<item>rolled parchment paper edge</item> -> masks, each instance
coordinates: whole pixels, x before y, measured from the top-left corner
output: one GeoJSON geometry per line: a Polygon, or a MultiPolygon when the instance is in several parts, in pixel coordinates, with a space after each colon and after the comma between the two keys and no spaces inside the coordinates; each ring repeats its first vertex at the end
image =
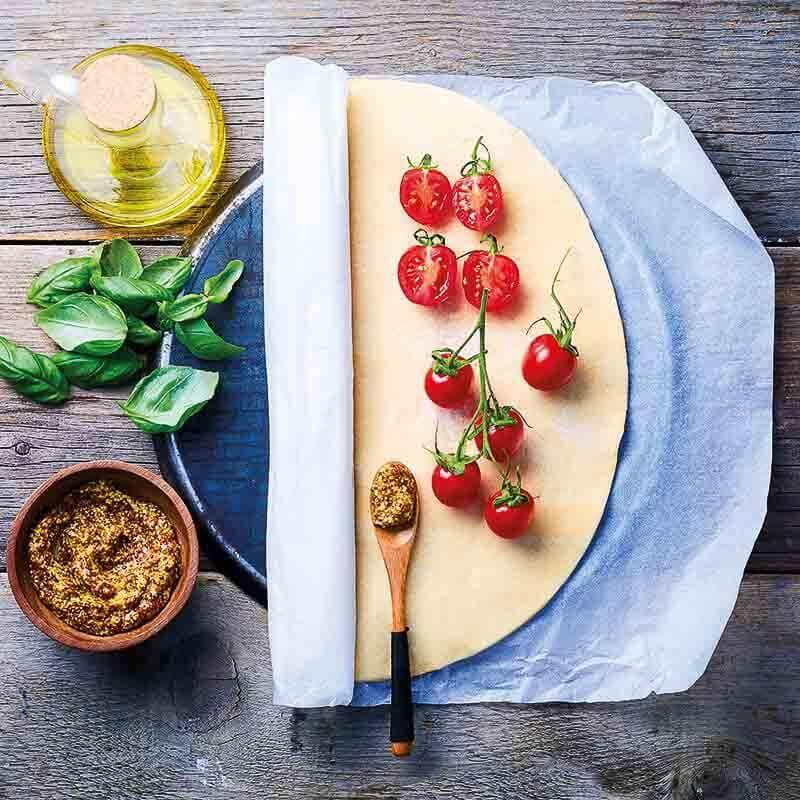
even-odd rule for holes
{"type": "Polygon", "coordinates": [[[269,473],[266,554],[269,598],[268,623],[274,686],[273,703],[294,707],[313,707],[349,704],[353,696],[355,648],[355,557],[353,471],[353,379],[347,127],[347,75],[341,68],[296,57],[280,57],[265,67],[265,106],[263,206],[265,347],[269,416],[269,473]]]}

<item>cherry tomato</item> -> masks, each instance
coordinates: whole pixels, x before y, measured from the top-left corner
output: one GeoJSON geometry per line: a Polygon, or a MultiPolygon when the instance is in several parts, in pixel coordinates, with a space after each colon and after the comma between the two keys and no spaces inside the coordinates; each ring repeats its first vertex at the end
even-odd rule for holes
{"type": "Polygon", "coordinates": [[[560,271],[570,251],[568,250],[557,270],[552,285],[550,295],[558,308],[559,316],[559,326],[557,331],[547,317],[536,321],[545,323],[550,332],[536,337],[529,345],[522,361],[522,374],[527,383],[534,388],[543,391],[549,391],[561,388],[572,380],[577,366],[578,352],[572,341],[580,310],[574,318],[570,318],[556,294],[555,288],[560,271]]]}
{"type": "Polygon", "coordinates": [[[574,353],[558,344],[557,339],[550,333],[537,336],[530,344],[523,359],[522,368],[523,377],[530,386],[541,391],[549,391],[558,389],[569,383],[575,372],[577,365],[577,358],[574,353]]]}
{"type": "Polygon", "coordinates": [[[445,238],[438,234],[429,235],[426,231],[420,229],[414,233],[418,244],[411,247],[401,256],[398,266],[398,278],[402,291],[411,302],[425,306],[432,306],[442,303],[454,293],[457,277],[457,262],[455,254],[445,243],[445,238]]]}
{"type": "Polygon", "coordinates": [[[447,177],[437,169],[430,154],[425,154],[418,165],[407,159],[411,168],[404,173],[401,179],[399,195],[401,204],[407,215],[420,224],[428,226],[437,226],[444,222],[451,210],[450,203],[451,185],[447,177]]]}
{"type": "Polygon", "coordinates": [[[535,505],[534,498],[525,490],[515,486],[517,500],[509,500],[504,502],[502,499],[507,490],[501,488],[488,499],[484,509],[484,517],[488,526],[497,536],[507,539],[515,539],[523,535],[529,528],[534,515],[535,505]]]}
{"type": "Polygon", "coordinates": [[[448,360],[451,353],[446,350],[434,352],[434,363],[427,371],[424,383],[426,394],[437,405],[444,408],[455,408],[463,405],[470,396],[474,378],[474,372],[471,364],[465,364],[462,359],[456,359],[456,365],[449,365],[448,360]]]}
{"type": "Polygon", "coordinates": [[[481,478],[480,470],[476,462],[471,462],[464,465],[462,474],[457,474],[444,465],[437,463],[432,475],[432,490],[439,501],[447,506],[455,508],[463,508],[471,504],[478,496],[480,490],[481,478]]]}
{"type": "Polygon", "coordinates": [[[481,241],[489,241],[489,251],[476,250],[469,254],[463,266],[462,282],[466,300],[476,308],[481,308],[482,290],[487,289],[489,293],[486,307],[487,311],[498,311],[509,306],[516,297],[519,287],[519,270],[515,261],[499,252],[497,241],[493,235],[487,234],[481,241]]]}
{"type": "Polygon", "coordinates": [[[502,215],[503,205],[503,196],[501,186],[492,172],[491,154],[480,136],[471,154],[471,158],[461,169],[461,177],[453,184],[452,203],[455,214],[462,224],[469,229],[484,232],[496,225],[502,215]],[[485,157],[478,157],[481,149],[485,152],[485,157]]]}
{"type": "MultiPolygon", "coordinates": [[[[498,421],[505,422],[510,418],[514,423],[498,425],[497,417],[490,417],[489,423],[489,444],[494,457],[505,462],[517,453],[524,439],[524,420],[516,409],[507,406],[503,408],[504,416],[498,421]]],[[[483,448],[483,435],[481,431],[475,438],[475,443],[480,452],[483,448]]],[[[475,423],[475,429],[481,430],[482,417],[478,416],[475,423]]]]}

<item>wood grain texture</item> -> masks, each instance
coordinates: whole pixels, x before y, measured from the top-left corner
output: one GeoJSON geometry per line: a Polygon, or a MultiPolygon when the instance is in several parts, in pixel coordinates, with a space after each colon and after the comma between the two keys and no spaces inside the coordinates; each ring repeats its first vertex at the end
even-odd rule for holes
{"type": "MultiPolygon", "coordinates": [[[[27,495],[56,470],[77,461],[114,457],[158,470],[151,438],[135,428],[114,402],[128,395],[125,387],[96,390],[75,390],[74,398],[59,409],[44,409],[16,393],[0,380],[0,569],[4,568],[5,544],[11,520],[27,495]]],[[[751,570],[771,572],[780,571],[800,572],[800,248],[770,248],[776,268],[777,289],[774,468],[768,516],[750,563],[751,570]]],[[[0,274],[4,279],[4,291],[0,293],[0,333],[41,352],[51,352],[55,347],[33,323],[33,307],[25,305],[25,294],[34,274],[45,265],[62,257],[87,252],[85,246],[27,245],[0,245],[0,274]]],[[[144,262],[159,255],[176,253],[175,247],[142,247],[144,262]]]]}
{"type": "MultiPolygon", "coordinates": [[[[120,458],[155,469],[153,446],[114,406],[125,390],[81,391],[63,409],[44,410],[0,385],[0,800],[82,800],[87,797],[153,800],[299,798],[580,798],[584,800],[775,800],[800,796],[800,694],[800,576],[747,575],[733,618],[705,676],[688,693],[620,704],[589,705],[420,707],[416,757],[399,763],[386,752],[387,709],[333,709],[303,712],[273,707],[265,612],[217,574],[203,574],[187,610],[159,637],[130,652],[97,656],[66,650],[38,633],[15,606],[2,570],[9,523],[25,496],[59,467],[90,458],[120,458]]],[[[0,14],[0,61],[20,50],[71,63],[102,47],[131,41],[166,46],[184,55],[206,73],[220,95],[228,125],[229,153],[220,191],[260,156],[264,62],[287,52],[339,63],[353,73],[459,72],[514,77],[549,73],[588,79],[637,79],[654,89],[685,118],[761,236],[785,244],[800,243],[800,61],[800,4],[788,2],[595,2],[448,0],[266,2],[151,0],[134,4],[11,0],[0,14]]],[[[50,347],[23,301],[28,282],[38,268],[79,248],[64,245],[111,236],[73,208],[54,187],[41,157],[40,114],[34,107],[0,87],[0,243],[0,333],[47,352],[50,347]]],[[[771,250],[777,273],[775,460],[767,520],[750,563],[751,570],[800,571],[800,247],[771,250]]],[[[164,230],[136,232],[136,241],[180,242],[198,214],[164,230]]],[[[150,248],[150,257],[175,248],[150,248]]]]}
{"type": "Polygon", "coordinates": [[[36,632],[12,602],[4,576],[0,576],[0,794],[4,800],[82,800],[89,796],[130,800],[323,798],[374,800],[452,798],[579,798],[583,800],[786,800],[800,795],[800,694],[800,577],[749,576],[745,580],[737,607],[706,674],[689,692],[618,704],[515,706],[500,704],[417,708],[417,746],[411,760],[392,759],[387,746],[387,708],[293,711],[271,705],[271,678],[265,612],[217,575],[203,575],[186,610],[158,637],[127,653],[92,655],[64,649],[36,632]]]}
{"type": "MultiPolygon", "coordinates": [[[[557,74],[575,78],[638,80],[655,90],[685,118],[761,236],[773,240],[800,241],[800,173],[797,154],[800,131],[800,63],[795,56],[800,42],[800,4],[785,2],[625,2],[565,3],[554,0],[486,2],[482,0],[406,0],[388,3],[327,0],[298,4],[287,0],[264,2],[146,2],[133,5],[77,2],[61,5],[40,0],[14,0],[0,30],[0,61],[14,50],[74,63],[95,50],[120,43],[140,42],[169,47],[187,57],[205,73],[218,91],[228,122],[230,149],[220,191],[259,157],[263,117],[262,69],[267,60],[285,52],[336,62],[355,74],[452,72],[511,77],[557,74]]],[[[80,239],[99,236],[97,226],[69,205],[53,185],[41,156],[39,111],[5,89],[0,90],[0,240],[80,239]]],[[[185,234],[194,217],[170,229],[136,235],[172,238],[185,234]]]]}

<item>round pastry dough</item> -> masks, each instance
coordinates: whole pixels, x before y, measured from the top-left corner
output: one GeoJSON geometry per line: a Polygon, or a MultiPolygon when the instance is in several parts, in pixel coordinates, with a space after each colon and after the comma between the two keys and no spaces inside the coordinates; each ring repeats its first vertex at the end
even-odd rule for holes
{"type": "MultiPolygon", "coordinates": [[[[599,246],[577,199],[556,170],[521,132],[487,107],[458,94],[431,86],[400,81],[360,79],[350,82],[349,121],[351,228],[355,381],[355,454],[358,622],[355,676],[361,681],[389,677],[390,607],[387,579],[370,521],[369,490],[374,472],[387,460],[403,461],[415,473],[420,487],[420,523],[408,582],[408,609],[413,673],[420,674],[473,655],[515,630],[543,607],[570,575],[593,537],[604,510],[613,479],[626,418],[628,379],[624,333],[613,287],[599,246]],[[453,181],[480,134],[486,138],[505,197],[504,221],[495,233],[504,249],[519,265],[524,296],[508,313],[489,315],[487,329],[488,369],[499,401],[516,407],[531,424],[521,456],[524,485],[539,498],[531,533],[513,543],[497,538],[483,524],[481,506],[462,513],[438,504],[429,485],[434,461],[424,447],[431,447],[438,418],[440,447],[453,449],[466,418],[438,410],[424,395],[423,380],[433,348],[458,345],[474,323],[477,311],[459,296],[436,310],[415,306],[404,297],[397,283],[397,263],[418,225],[404,214],[397,195],[407,155],[417,160],[427,151],[453,181]],[[558,320],[548,292],[556,266],[571,247],[559,284],[559,295],[569,311],[583,310],[575,333],[581,359],[574,381],[564,390],[550,394],[534,391],[522,380],[520,364],[529,340],[525,327],[542,315],[558,320]]],[[[479,247],[480,236],[453,220],[441,231],[457,255],[479,247]]],[[[491,464],[481,462],[485,498],[499,480],[491,464]]]]}

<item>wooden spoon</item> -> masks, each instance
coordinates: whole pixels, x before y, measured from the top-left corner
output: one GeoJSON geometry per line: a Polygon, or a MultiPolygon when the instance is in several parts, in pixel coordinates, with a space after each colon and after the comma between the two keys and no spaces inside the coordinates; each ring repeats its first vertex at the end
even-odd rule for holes
{"type": "Polygon", "coordinates": [[[401,758],[410,755],[414,740],[413,702],[411,688],[411,676],[406,618],[406,588],[409,563],[418,525],[419,513],[419,495],[415,478],[406,466],[397,462],[388,462],[379,469],[373,481],[371,492],[371,511],[375,534],[386,568],[390,587],[392,610],[391,655],[391,703],[390,738],[392,754],[401,758]]]}

